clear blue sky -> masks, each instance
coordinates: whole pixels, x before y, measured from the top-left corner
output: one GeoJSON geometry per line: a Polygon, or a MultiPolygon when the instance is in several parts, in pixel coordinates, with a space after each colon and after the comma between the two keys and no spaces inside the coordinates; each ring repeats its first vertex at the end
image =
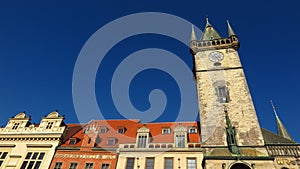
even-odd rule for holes
{"type": "MultiPolygon", "coordinates": [[[[300,4],[296,1],[291,2],[285,1],[195,1],[163,1],[159,0],[145,1],[126,0],[120,1],[48,1],[35,1],[29,0],[24,2],[10,1],[0,1],[0,75],[1,79],[0,88],[0,125],[6,125],[7,119],[22,111],[26,111],[28,115],[32,116],[32,122],[38,123],[41,117],[56,109],[66,117],[66,123],[77,123],[72,97],[72,79],[75,63],[81,49],[90,36],[101,27],[113,20],[126,15],[139,12],[162,12],[176,15],[193,23],[200,28],[205,27],[205,17],[209,17],[211,23],[223,37],[227,35],[226,20],[230,19],[231,23],[241,42],[240,54],[261,126],[272,131],[276,132],[275,118],[269,100],[273,100],[277,109],[279,116],[294,139],[300,143],[299,127],[300,111],[299,100],[300,92],[299,88],[300,84],[299,64],[300,60],[299,47],[300,14],[298,8],[300,4]]],[[[186,48],[176,48],[181,45],[169,38],[158,36],[150,36],[144,35],[126,39],[113,48],[107,56],[106,63],[102,71],[107,71],[107,73],[97,74],[96,85],[103,82],[108,83],[106,77],[111,77],[113,70],[122,59],[114,56],[122,56],[147,47],[160,47],[177,53],[191,67],[192,57],[186,48]]],[[[161,72],[154,70],[150,70],[142,73],[135,79],[130,96],[135,106],[142,110],[149,108],[147,100],[149,89],[160,88],[165,91],[168,99],[166,114],[159,121],[169,120],[170,114],[178,109],[178,89],[171,77],[161,72]],[[148,76],[156,76],[157,81],[149,84],[148,76]],[[173,84],[173,87],[166,86],[167,82],[173,84]]],[[[110,88],[108,84],[96,89],[97,98],[107,98],[106,103],[98,103],[104,113],[108,113],[107,118],[121,118],[113,104],[109,95],[110,88]]]]}

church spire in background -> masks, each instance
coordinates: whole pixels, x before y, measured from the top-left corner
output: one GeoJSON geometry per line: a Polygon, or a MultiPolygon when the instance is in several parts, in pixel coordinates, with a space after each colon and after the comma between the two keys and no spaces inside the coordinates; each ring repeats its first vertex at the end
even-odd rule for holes
{"type": "Polygon", "coordinates": [[[228,37],[232,36],[236,36],[236,35],[231,26],[228,20],[227,19],[228,31],[228,37]]]}
{"type": "Polygon", "coordinates": [[[197,39],[196,34],[194,29],[194,25],[192,25],[192,29],[190,41],[198,40],[197,39]]]}
{"type": "Polygon", "coordinates": [[[201,38],[200,41],[211,40],[218,39],[222,38],[221,37],[218,33],[212,26],[209,22],[207,17],[206,20],[206,25],[201,38]]]}
{"type": "Polygon", "coordinates": [[[274,105],[273,104],[272,100],[270,101],[274,112],[276,119],[277,127],[277,131],[278,133],[276,134],[284,138],[291,140],[293,140],[285,127],[281,121],[278,116],[274,105]]]}

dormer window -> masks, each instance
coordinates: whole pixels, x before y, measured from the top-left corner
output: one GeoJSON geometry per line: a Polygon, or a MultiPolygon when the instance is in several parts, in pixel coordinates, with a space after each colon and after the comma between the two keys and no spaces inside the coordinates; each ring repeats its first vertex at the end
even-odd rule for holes
{"type": "Polygon", "coordinates": [[[187,132],[188,132],[187,128],[183,127],[185,126],[180,125],[178,126],[174,129],[174,137],[175,147],[178,148],[184,148],[186,147],[187,139],[187,132]]]}
{"type": "Polygon", "coordinates": [[[139,135],[138,138],[138,143],[137,147],[140,148],[145,148],[147,144],[147,135],[139,135]]]}
{"type": "Polygon", "coordinates": [[[148,144],[149,138],[150,129],[145,126],[144,126],[140,128],[139,128],[137,132],[138,132],[137,137],[137,147],[140,148],[146,148],[148,144]]]}
{"type": "Polygon", "coordinates": [[[113,137],[112,138],[108,138],[108,146],[113,146],[117,143],[116,142],[117,139],[113,137]]]}
{"type": "Polygon", "coordinates": [[[12,129],[13,130],[19,129],[18,128],[20,124],[21,123],[14,123],[12,129]]]}
{"type": "Polygon", "coordinates": [[[185,135],[181,134],[181,136],[179,133],[177,136],[176,134],[175,140],[175,144],[177,148],[184,148],[185,146],[185,135]]]}
{"type": "Polygon", "coordinates": [[[122,126],[120,127],[118,127],[118,133],[120,134],[124,134],[126,130],[126,128],[122,126]]]}
{"type": "Polygon", "coordinates": [[[106,133],[108,130],[108,128],[104,126],[100,126],[99,129],[99,133],[106,133]]]}
{"type": "Polygon", "coordinates": [[[171,133],[171,129],[169,128],[163,128],[162,130],[162,134],[170,134],[171,133]]]}
{"type": "Polygon", "coordinates": [[[75,138],[70,138],[69,140],[69,144],[72,145],[76,144],[77,139],[75,138]]]}
{"type": "Polygon", "coordinates": [[[51,129],[52,128],[54,123],[52,122],[48,122],[46,128],[47,129],[51,129]]]}
{"type": "Polygon", "coordinates": [[[194,134],[192,133],[197,133],[197,128],[195,127],[190,127],[189,129],[189,133],[194,134]]]}

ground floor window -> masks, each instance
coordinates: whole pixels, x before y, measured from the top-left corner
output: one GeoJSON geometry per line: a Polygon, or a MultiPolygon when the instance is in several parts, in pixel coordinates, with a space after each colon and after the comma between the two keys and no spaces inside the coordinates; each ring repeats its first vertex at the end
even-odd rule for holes
{"type": "Polygon", "coordinates": [[[126,169],[133,169],[134,168],[134,164],[135,158],[127,158],[126,167],[126,169]]]}

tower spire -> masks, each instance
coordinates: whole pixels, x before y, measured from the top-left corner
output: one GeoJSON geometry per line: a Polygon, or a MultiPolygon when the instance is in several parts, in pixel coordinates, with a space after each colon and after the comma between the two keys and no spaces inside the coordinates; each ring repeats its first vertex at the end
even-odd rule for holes
{"type": "Polygon", "coordinates": [[[227,20],[228,30],[228,37],[232,36],[236,36],[236,35],[231,26],[229,22],[229,20],[227,20]]]}
{"type": "Polygon", "coordinates": [[[192,25],[192,28],[190,41],[198,40],[197,39],[196,34],[194,29],[194,25],[192,25]]]}
{"type": "Polygon", "coordinates": [[[275,107],[271,99],[270,102],[272,106],[274,114],[275,114],[277,126],[277,132],[278,132],[277,134],[282,137],[290,140],[294,140],[292,138],[283,124],[279,118],[275,107]]]}
{"type": "Polygon", "coordinates": [[[218,33],[212,26],[209,22],[207,17],[206,19],[206,25],[200,40],[201,41],[209,40],[220,39],[221,37],[218,33]]]}

